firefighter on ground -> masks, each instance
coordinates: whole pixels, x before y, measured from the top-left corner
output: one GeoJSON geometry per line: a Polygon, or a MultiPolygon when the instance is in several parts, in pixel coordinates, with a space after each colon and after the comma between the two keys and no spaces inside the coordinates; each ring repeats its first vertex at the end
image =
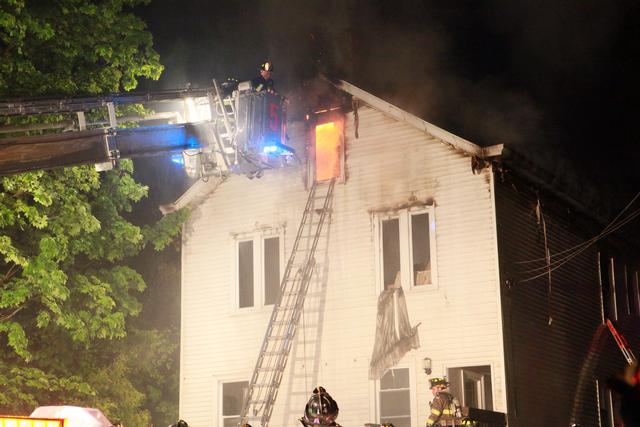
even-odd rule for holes
{"type": "Polygon", "coordinates": [[[268,61],[261,64],[259,74],[258,76],[251,80],[251,86],[256,92],[267,91],[265,92],[275,93],[274,82],[271,77],[274,70],[273,64],[269,61],[268,61]]]}
{"type": "Polygon", "coordinates": [[[430,405],[431,409],[430,414],[426,422],[426,427],[439,426],[441,421],[449,420],[462,416],[459,403],[457,398],[452,395],[448,390],[449,384],[445,378],[439,378],[437,377],[430,379],[430,385],[432,393],[434,397],[430,405]]]}
{"type": "Polygon", "coordinates": [[[306,405],[303,417],[299,421],[306,427],[324,426],[341,427],[335,421],[339,413],[339,409],[336,401],[328,394],[324,388],[320,386],[314,389],[312,395],[306,405]]]}

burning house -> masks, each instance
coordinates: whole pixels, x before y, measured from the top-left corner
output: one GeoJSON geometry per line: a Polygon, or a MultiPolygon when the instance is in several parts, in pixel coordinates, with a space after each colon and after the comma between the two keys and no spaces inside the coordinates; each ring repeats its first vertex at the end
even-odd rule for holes
{"type": "Polygon", "coordinates": [[[517,156],[506,156],[502,145],[481,147],[435,126],[343,81],[338,87],[349,103],[288,124],[289,143],[299,160],[281,168],[265,170],[258,180],[239,175],[197,182],[172,208],[190,205],[193,213],[184,227],[182,257],[182,329],[179,415],[193,427],[234,426],[242,421],[254,425],[290,426],[298,424],[311,390],[322,385],[339,403],[341,425],[390,422],[397,426],[423,426],[430,411],[429,378],[446,376],[463,407],[482,409],[513,426],[584,425],[610,425],[615,402],[601,381],[625,363],[607,332],[598,334],[606,318],[617,321],[634,346],[632,319],[637,319],[640,308],[637,249],[620,242],[584,244],[602,229],[601,224],[517,156]]]}

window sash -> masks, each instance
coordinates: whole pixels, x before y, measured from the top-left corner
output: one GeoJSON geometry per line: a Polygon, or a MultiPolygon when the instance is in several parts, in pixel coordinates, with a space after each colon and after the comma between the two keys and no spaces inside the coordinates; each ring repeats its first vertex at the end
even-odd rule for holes
{"type": "Polygon", "coordinates": [[[254,254],[255,250],[254,240],[244,240],[237,243],[237,264],[238,304],[239,308],[251,307],[255,306],[255,258],[254,254]]]}
{"type": "Polygon", "coordinates": [[[402,260],[400,238],[400,223],[399,218],[394,217],[381,220],[382,262],[384,290],[390,288],[399,280],[401,284],[402,275],[401,270],[402,260]]]}
{"type": "Polygon", "coordinates": [[[437,257],[435,233],[435,221],[433,205],[421,208],[407,209],[391,215],[379,215],[376,223],[378,239],[376,251],[379,289],[383,290],[391,287],[395,281],[394,273],[397,274],[399,263],[399,276],[402,287],[406,289],[418,288],[423,289],[430,289],[436,287],[437,271],[436,261],[437,257]],[[391,240],[395,239],[396,227],[398,237],[397,244],[391,240]],[[417,254],[423,260],[414,260],[417,254]],[[418,238],[423,232],[422,239],[418,238]]]}
{"type": "Polygon", "coordinates": [[[263,238],[263,257],[264,275],[263,273],[264,283],[263,287],[264,291],[264,305],[273,305],[277,300],[280,292],[281,270],[281,257],[280,242],[281,240],[279,236],[272,236],[263,238]]]}
{"type": "Polygon", "coordinates": [[[492,377],[493,367],[489,364],[483,365],[460,367],[452,367],[447,369],[448,375],[451,381],[451,386],[453,394],[459,397],[462,406],[473,407],[480,409],[493,410],[493,385],[492,377]]]}
{"type": "Polygon", "coordinates": [[[221,398],[220,403],[220,417],[222,421],[221,425],[224,427],[234,427],[240,422],[240,418],[244,396],[248,389],[249,383],[248,381],[230,381],[221,383],[220,394],[221,398]],[[236,400],[230,404],[228,398],[236,400]]]}
{"type": "Polygon", "coordinates": [[[399,368],[391,368],[378,382],[378,393],[377,393],[380,423],[391,422],[399,426],[411,426],[413,414],[412,381],[410,368],[405,367],[399,368]],[[401,406],[401,411],[397,402],[390,401],[386,400],[394,398],[406,399],[401,406]],[[386,376],[395,374],[399,376],[395,378],[391,379],[386,376]]]}
{"type": "Polygon", "coordinates": [[[257,233],[253,235],[245,235],[235,240],[234,250],[235,262],[235,309],[247,309],[261,307],[274,304],[278,298],[283,268],[283,233],[257,233]]]}
{"type": "Polygon", "coordinates": [[[409,213],[409,228],[411,248],[410,255],[411,253],[411,276],[412,286],[423,286],[432,284],[432,259],[431,255],[432,249],[431,234],[431,219],[432,215],[428,212],[409,213]]]}

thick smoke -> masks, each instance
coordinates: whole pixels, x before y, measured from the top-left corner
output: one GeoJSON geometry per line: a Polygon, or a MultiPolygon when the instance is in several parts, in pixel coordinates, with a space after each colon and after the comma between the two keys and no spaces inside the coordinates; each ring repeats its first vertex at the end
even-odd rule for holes
{"type": "Polygon", "coordinates": [[[635,146],[635,117],[638,109],[637,84],[640,30],[635,23],[640,14],[634,2],[568,0],[564,1],[488,0],[481,2],[327,0],[240,2],[225,2],[156,0],[141,12],[153,32],[166,69],[162,86],[209,85],[212,77],[248,79],[257,74],[257,65],[268,58],[276,64],[276,88],[286,94],[308,83],[321,73],[349,81],[437,125],[480,145],[504,143],[550,161],[563,155],[569,164],[598,181],[613,181],[622,185],[640,184],[635,166],[640,160],[640,151],[635,146]]]}

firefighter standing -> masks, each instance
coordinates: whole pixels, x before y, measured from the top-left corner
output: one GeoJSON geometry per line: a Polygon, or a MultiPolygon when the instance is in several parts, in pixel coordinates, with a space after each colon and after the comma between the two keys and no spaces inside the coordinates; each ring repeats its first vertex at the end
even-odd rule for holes
{"type": "Polygon", "coordinates": [[[432,378],[430,381],[431,390],[434,396],[434,397],[430,405],[431,409],[431,412],[426,422],[426,427],[439,426],[441,421],[450,420],[456,417],[461,417],[460,406],[457,398],[448,392],[448,383],[445,378],[432,378]]]}
{"type": "Polygon", "coordinates": [[[260,73],[258,76],[251,80],[251,85],[253,89],[257,92],[266,91],[266,92],[275,93],[274,85],[274,81],[272,80],[271,75],[274,70],[273,64],[268,61],[260,65],[260,73]]]}

